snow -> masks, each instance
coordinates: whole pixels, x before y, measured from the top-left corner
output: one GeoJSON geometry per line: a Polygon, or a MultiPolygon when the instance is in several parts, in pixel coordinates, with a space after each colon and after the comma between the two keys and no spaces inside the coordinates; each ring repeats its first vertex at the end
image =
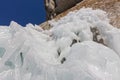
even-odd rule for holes
{"type": "Polygon", "coordinates": [[[100,10],[93,10],[90,8],[83,8],[77,11],[71,12],[66,16],[62,18],[58,21],[53,20],[49,22],[53,27],[49,30],[44,30],[38,26],[37,25],[27,24],[26,27],[22,27],[22,26],[13,21],[11,23],[9,26],[0,26],[0,80],[120,80],[120,46],[119,44],[120,40],[120,29],[118,29],[113,26],[109,23],[109,18],[108,20],[107,15],[104,11],[100,10]]]}

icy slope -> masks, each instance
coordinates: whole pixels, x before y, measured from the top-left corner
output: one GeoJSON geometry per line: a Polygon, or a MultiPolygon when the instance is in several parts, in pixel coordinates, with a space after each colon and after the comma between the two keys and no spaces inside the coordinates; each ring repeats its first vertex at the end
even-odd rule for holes
{"type": "Polygon", "coordinates": [[[120,49],[120,44],[119,46],[120,38],[120,30],[116,28],[109,24],[109,21],[105,12],[100,10],[93,10],[90,8],[83,9],[85,8],[81,9],[81,10],[69,13],[69,14],[60,20],[56,22],[54,21],[50,21],[50,22],[53,27],[49,30],[42,30],[39,26],[30,24],[26,25],[26,27],[23,27],[16,23],[12,21],[10,25],[11,26],[6,27],[4,26],[0,26],[0,80],[120,80],[120,49]]]}

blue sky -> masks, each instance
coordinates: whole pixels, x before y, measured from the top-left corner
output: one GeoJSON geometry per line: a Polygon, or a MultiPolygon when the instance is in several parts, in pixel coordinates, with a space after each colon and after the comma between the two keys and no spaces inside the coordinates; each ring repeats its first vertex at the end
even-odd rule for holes
{"type": "Polygon", "coordinates": [[[9,25],[11,20],[15,21],[20,24],[24,26],[28,23],[36,24],[40,24],[41,22],[45,21],[45,15],[44,4],[44,0],[0,0],[0,25],[9,25]]]}

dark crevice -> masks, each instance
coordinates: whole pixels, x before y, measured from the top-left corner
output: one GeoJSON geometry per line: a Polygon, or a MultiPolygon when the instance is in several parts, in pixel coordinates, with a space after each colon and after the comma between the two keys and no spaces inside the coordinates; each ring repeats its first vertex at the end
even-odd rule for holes
{"type": "Polygon", "coordinates": [[[57,51],[59,57],[61,54],[61,52],[60,47],[57,51]]]}
{"type": "Polygon", "coordinates": [[[20,52],[21,64],[22,66],[24,61],[23,55],[23,54],[24,53],[20,52]]]}
{"type": "Polygon", "coordinates": [[[61,65],[62,64],[66,61],[66,58],[64,56],[61,61],[61,65]]]}
{"type": "Polygon", "coordinates": [[[73,39],[71,44],[70,47],[74,44],[78,42],[80,42],[80,40],[78,41],[75,39],[73,39]]]}

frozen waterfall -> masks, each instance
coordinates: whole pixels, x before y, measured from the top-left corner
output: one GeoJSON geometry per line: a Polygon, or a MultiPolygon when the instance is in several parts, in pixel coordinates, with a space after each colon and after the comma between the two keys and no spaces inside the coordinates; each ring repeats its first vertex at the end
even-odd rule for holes
{"type": "Polygon", "coordinates": [[[109,18],[108,20],[107,15],[104,11],[100,10],[93,10],[90,8],[83,8],[79,10],[74,12],[71,12],[66,16],[62,18],[58,21],[53,20],[49,22],[53,27],[49,30],[44,30],[39,27],[40,26],[29,24],[27,24],[26,27],[22,27],[22,26],[13,21],[11,23],[9,26],[0,26],[0,80],[120,80],[120,43],[119,45],[120,39],[120,29],[118,29],[114,27],[109,23],[109,18]]]}

